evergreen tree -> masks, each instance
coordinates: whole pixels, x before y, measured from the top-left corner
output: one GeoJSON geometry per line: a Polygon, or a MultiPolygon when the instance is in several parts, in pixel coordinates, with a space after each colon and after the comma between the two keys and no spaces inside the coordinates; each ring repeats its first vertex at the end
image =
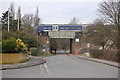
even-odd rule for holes
{"type": "Polygon", "coordinates": [[[11,3],[10,6],[10,15],[13,21],[14,19],[15,21],[15,12],[14,3],[11,3]]]}
{"type": "Polygon", "coordinates": [[[17,21],[20,22],[16,24],[18,24],[17,27],[18,28],[20,28],[17,30],[22,29],[20,27],[21,25],[21,10],[19,5],[17,13],[17,21]]]}
{"type": "MultiPolygon", "coordinates": [[[[7,30],[8,28],[8,11],[4,12],[6,13],[2,13],[1,21],[2,25],[2,30],[7,30]]],[[[13,20],[12,16],[10,14],[9,22],[10,20],[10,31],[16,31],[17,29],[17,20],[13,20]]]]}
{"type": "Polygon", "coordinates": [[[34,27],[38,26],[40,22],[39,13],[38,6],[37,6],[35,15],[34,20],[34,27]]]}

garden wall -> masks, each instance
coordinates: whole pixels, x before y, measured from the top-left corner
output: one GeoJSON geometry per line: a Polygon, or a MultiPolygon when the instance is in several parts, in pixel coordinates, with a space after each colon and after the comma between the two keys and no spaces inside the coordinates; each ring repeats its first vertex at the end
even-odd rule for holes
{"type": "Polygon", "coordinates": [[[27,58],[27,54],[21,53],[12,53],[14,54],[11,53],[9,54],[0,54],[0,64],[5,64],[18,63],[26,60],[27,58]]]}

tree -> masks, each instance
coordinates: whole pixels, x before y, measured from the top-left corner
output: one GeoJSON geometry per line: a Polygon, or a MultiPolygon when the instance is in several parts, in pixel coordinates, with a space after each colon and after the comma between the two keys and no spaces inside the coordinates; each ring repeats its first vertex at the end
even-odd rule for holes
{"type": "MultiPolygon", "coordinates": [[[[111,0],[109,1],[105,1],[101,3],[100,3],[98,12],[99,11],[102,15],[106,21],[110,23],[116,25],[114,26],[118,27],[119,32],[118,30],[119,33],[117,34],[120,35],[120,0],[111,0]]],[[[118,48],[120,48],[120,43],[118,43],[118,48]]],[[[120,37],[118,37],[118,41],[120,41],[120,37]]]]}
{"type": "MultiPolygon", "coordinates": [[[[4,12],[6,13],[1,13],[3,14],[1,18],[1,21],[0,21],[2,24],[2,30],[7,30],[8,26],[7,27],[8,23],[8,11],[4,12]]],[[[16,31],[17,29],[17,20],[13,20],[12,16],[11,15],[9,19],[10,23],[10,31],[16,31]]]]}
{"type": "MultiPolygon", "coordinates": [[[[8,11],[4,12],[6,13],[2,13],[1,21],[0,21],[2,25],[2,30],[7,30],[8,18],[8,11]]],[[[10,19],[11,21],[11,18],[10,19]]]]}
{"type": "Polygon", "coordinates": [[[33,20],[33,14],[25,14],[22,18],[22,23],[23,25],[32,26],[33,20]]]}
{"type": "Polygon", "coordinates": [[[13,21],[14,19],[15,21],[15,12],[14,3],[11,3],[10,6],[10,15],[13,21]]]}
{"type": "Polygon", "coordinates": [[[120,24],[120,9],[119,4],[120,6],[119,2],[120,4],[120,0],[110,0],[108,1],[107,1],[100,3],[98,11],[101,13],[106,21],[111,23],[118,27],[120,24]]]}
{"type": "Polygon", "coordinates": [[[19,5],[17,13],[17,20],[18,18],[21,19],[21,9],[19,5]]]}
{"type": "Polygon", "coordinates": [[[24,30],[27,30],[25,31],[32,35],[34,31],[36,31],[34,27],[33,26],[33,21],[34,17],[33,19],[33,14],[25,14],[22,18],[22,24],[21,28],[24,30]]]}
{"type": "Polygon", "coordinates": [[[101,20],[97,19],[96,19],[93,24],[88,26],[88,30],[87,35],[86,37],[88,42],[92,43],[98,46],[102,46],[102,49],[105,49],[106,42],[109,40],[113,40],[111,36],[112,36],[111,31],[111,26],[105,25],[104,26],[104,22],[100,19],[101,20]]]}
{"type": "Polygon", "coordinates": [[[34,19],[33,23],[34,21],[34,27],[38,26],[40,22],[39,13],[38,6],[37,6],[35,15],[34,19]]]}
{"type": "Polygon", "coordinates": [[[17,15],[18,27],[18,31],[20,29],[21,23],[21,11],[20,6],[18,8],[17,15]]]}
{"type": "Polygon", "coordinates": [[[78,24],[79,23],[79,19],[75,17],[70,21],[69,25],[70,24],[78,24]]]}

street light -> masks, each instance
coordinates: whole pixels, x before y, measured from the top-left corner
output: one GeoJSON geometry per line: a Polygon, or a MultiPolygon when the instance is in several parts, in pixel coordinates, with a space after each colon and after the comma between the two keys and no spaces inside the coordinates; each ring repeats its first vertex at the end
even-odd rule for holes
{"type": "Polygon", "coordinates": [[[18,31],[19,29],[19,13],[18,15],[18,31]]]}

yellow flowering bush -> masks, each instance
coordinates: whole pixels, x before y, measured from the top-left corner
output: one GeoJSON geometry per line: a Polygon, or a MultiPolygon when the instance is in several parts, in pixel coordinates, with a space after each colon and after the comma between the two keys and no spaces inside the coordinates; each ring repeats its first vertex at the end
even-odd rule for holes
{"type": "Polygon", "coordinates": [[[25,52],[23,51],[27,52],[28,51],[27,44],[24,44],[24,41],[23,43],[21,39],[18,39],[16,40],[17,46],[15,49],[19,52],[25,52]]]}

